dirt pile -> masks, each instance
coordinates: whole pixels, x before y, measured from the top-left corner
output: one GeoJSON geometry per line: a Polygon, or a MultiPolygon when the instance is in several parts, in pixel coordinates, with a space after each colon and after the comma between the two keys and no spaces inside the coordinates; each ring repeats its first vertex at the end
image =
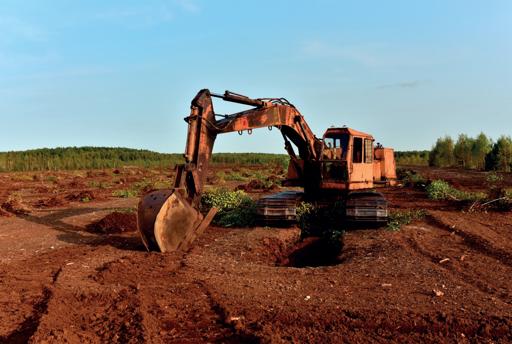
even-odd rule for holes
{"type": "Polygon", "coordinates": [[[51,197],[49,198],[41,199],[35,202],[33,205],[36,208],[47,208],[58,207],[66,204],[66,203],[63,199],[56,197],[51,197]]]}
{"type": "Polygon", "coordinates": [[[95,193],[91,191],[87,190],[84,191],[76,192],[68,194],[65,198],[65,199],[69,201],[80,202],[85,202],[97,199],[97,197],[95,193]]]}
{"type": "Polygon", "coordinates": [[[104,234],[111,234],[116,233],[131,232],[136,231],[137,227],[137,223],[136,214],[134,213],[112,212],[114,213],[109,214],[100,220],[90,224],[87,227],[88,230],[92,232],[104,234]]]}
{"type": "Polygon", "coordinates": [[[12,214],[4,210],[0,207],[0,217],[11,217],[12,215],[12,214]]]}
{"type": "Polygon", "coordinates": [[[30,211],[19,199],[15,198],[12,198],[0,205],[0,209],[1,209],[5,212],[11,213],[17,215],[27,215],[30,211]]]}
{"type": "Polygon", "coordinates": [[[273,191],[279,189],[279,186],[271,181],[263,181],[255,179],[252,180],[248,182],[250,183],[240,185],[236,187],[236,190],[241,190],[246,192],[263,191],[273,191]]]}
{"type": "Polygon", "coordinates": [[[74,178],[72,181],[67,184],[67,187],[70,188],[81,188],[85,187],[85,183],[83,182],[81,178],[74,178]]]}

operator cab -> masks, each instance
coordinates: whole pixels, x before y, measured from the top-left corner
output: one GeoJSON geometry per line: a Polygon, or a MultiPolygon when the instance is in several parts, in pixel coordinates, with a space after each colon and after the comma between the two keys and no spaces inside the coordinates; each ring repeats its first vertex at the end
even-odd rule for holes
{"type": "Polygon", "coordinates": [[[345,127],[339,128],[329,128],[325,133],[323,137],[323,143],[321,155],[321,189],[341,189],[352,190],[373,187],[373,143],[374,139],[371,135],[345,127]]]}

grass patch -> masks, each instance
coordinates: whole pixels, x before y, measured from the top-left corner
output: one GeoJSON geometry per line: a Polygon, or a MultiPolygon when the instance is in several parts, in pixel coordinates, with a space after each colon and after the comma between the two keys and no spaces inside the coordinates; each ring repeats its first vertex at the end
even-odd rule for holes
{"type": "Polygon", "coordinates": [[[113,186],[110,183],[102,181],[90,181],[88,184],[88,186],[92,188],[103,189],[107,189],[113,186]]]}
{"type": "Polygon", "coordinates": [[[202,197],[201,202],[202,211],[206,211],[215,206],[218,210],[213,222],[215,224],[224,227],[244,227],[253,226],[255,223],[256,215],[255,202],[244,192],[240,190],[236,191],[231,191],[224,189],[214,189],[205,192],[202,197]]]}
{"type": "Polygon", "coordinates": [[[134,190],[126,189],[122,189],[120,190],[116,190],[112,192],[112,196],[117,197],[123,198],[138,197],[139,194],[138,191],[134,190]]]}
{"type": "Polygon", "coordinates": [[[231,171],[230,173],[224,174],[223,179],[227,181],[246,181],[248,177],[244,177],[240,172],[231,171]]]}
{"type": "Polygon", "coordinates": [[[426,191],[429,198],[435,200],[445,200],[468,201],[473,201],[482,200],[486,198],[485,193],[479,192],[468,192],[459,190],[451,186],[448,182],[441,180],[434,180],[426,187],[426,191]]]}
{"type": "Polygon", "coordinates": [[[420,187],[424,187],[427,183],[427,181],[425,177],[411,169],[406,169],[398,168],[396,172],[398,180],[400,180],[405,186],[420,187]]]}
{"type": "Polygon", "coordinates": [[[423,219],[426,215],[426,211],[422,209],[416,209],[414,210],[398,210],[390,212],[389,217],[387,228],[389,230],[395,231],[399,230],[402,226],[407,225],[416,220],[423,219]]]}
{"type": "Polygon", "coordinates": [[[51,176],[47,176],[45,179],[47,182],[56,183],[58,182],[58,178],[57,176],[49,175],[51,176]]]}

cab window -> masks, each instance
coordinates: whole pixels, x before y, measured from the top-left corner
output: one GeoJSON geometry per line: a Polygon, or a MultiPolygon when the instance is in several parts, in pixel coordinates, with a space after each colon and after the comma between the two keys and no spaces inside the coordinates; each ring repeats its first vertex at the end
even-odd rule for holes
{"type": "Polygon", "coordinates": [[[373,141],[370,139],[365,139],[364,141],[365,145],[364,149],[365,153],[365,160],[364,158],[365,163],[372,163],[373,157],[373,141]]]}
{"type": "Polygon", "coordinates": [[[346,160],[346,155],[348,148],[349,135],[343,134],[342,135],[330,137],[325,137],[324,142],[323,159],[328,160],[346,160]]]}
{"type": "Polygon", "coordinates": [[[362,163],[363,155],[363,140],[362,138],[354,137],[353,140],[353,155],[352,159],[353,163],[362,163]]]}

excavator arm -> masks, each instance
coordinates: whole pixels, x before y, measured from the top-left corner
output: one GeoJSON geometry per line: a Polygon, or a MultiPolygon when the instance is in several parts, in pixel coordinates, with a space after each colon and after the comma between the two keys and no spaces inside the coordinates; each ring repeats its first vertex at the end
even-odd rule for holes
{"type": "Polygon", "coordinates": [[[186,249],[195,238],[202,233],[214,217],[216,210],[212,209],[204,218],[198,211],[215,140],[218,134],[246,131],[250,133],[256,128],[276,128],[280,130],[285,142],[285,147],[299,175],[303,176],[304,163],[298,163],[299,159],[305,162],[317,160],[322,144],[315,136],[298,110],[284,98],[270,98],[254,99],[227,91],[223,94],[215,94],[203,88],[192,101],[190,115],[184,119],[188,124],[188,132],[185,153],[185,164],[177,166],[174,189],[155,191],[143,197],[139,204],[138,215],[138,228],[145,246],[150,250],[169,251],[180,249],[186,249]],[[248,110],[228,115],[217,115],[214,111],[212,97],[220,98],[226,101],[252,106],[248,110]],[[298,148],[298,158],[295,152],[291,143],[298,148]],[[218,121],[215,117],[222,117],[218,121]]]}

